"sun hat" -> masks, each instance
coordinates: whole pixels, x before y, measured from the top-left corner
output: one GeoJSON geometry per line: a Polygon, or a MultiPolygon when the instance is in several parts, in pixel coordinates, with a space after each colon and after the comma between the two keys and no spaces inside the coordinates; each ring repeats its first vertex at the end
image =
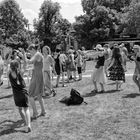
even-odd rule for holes
{"type": "Polygon", "coordinates": [[[100,51],[104,51],[104,48],[101,46],[103,45],[97,44],[95,48],[95,49],[100,51]]]}
{"type": "Polygon", "coordinates": [[[139,45],[135,45],[134,44],[133,49],[140,49],[140,46],[139,45]]]}

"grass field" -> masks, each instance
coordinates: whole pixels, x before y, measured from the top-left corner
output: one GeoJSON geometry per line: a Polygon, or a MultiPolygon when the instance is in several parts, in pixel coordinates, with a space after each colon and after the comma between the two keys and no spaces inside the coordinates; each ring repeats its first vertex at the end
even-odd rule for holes
{"type": "MultiPolygon", "coordinates": [[[[126,82],[122,86],[122,91],[115,91],[115,86],[112,81],[108,81],[106,85],[105,84],[106,93],[89,96],[90,91],[93,90],[93,86],[88,75],[81,81],[68,84],[68,87],[64,88],[60,87],[56,89],[57,95],[51,98],[45,99],[45,106],[47,111],[47,115],[45,117],[41,117],[31,123],[33,129],[31,133],[24,133],[25,128],[21,126],[21,121],[17,109],[14,104],[11,89],[7,89],[7,83],[8,82],[4,81],[4,85],[0,88],[0,140],[140,140],[140,94],[138,91],[138,89],[132,80],[132,76],[128,75],[126,77],[126,82]],[[75,88],[83,95],[85,100],[88,104],[87,105],[83,104],[79,106],[66,106],[63,104],[59,103],[59,99],[67,95],[69,95],[71,88],[75,88]]],[[[91,74],[90,70],[94,69],[93,62],[88,61],[87,66],[87,72],[83,75],[91,74]]],[[[134,67],[134,63],[128,63],[128,69],[127,73],[133,73],[134,67]]],[[[37,101],[38,110],[40,111],[40,107],[37,101]]],[[[32,109],[31,112],[32,115],[32,109]]]]}

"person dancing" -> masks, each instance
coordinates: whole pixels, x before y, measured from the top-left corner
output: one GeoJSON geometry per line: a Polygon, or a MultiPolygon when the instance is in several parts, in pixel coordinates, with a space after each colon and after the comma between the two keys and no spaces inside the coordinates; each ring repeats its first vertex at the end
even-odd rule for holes
{"type": "Polygon", "coordinates": [[[57,95],[56,94],[54,90],[52,88],[51,75],[52,71],[51,73],[52,69],[53,69],[54,72],[55,67],[54,69],[54,61],[51,55],[51,51],[49,47],[48,46],[44,46],[43,49],[43,57],[44,55],[43,64],[43,68],[44,80],[45,92],[45,96],[47,96],[53,93],[53,96],[57,95]]]}
{"type": "Polygon", "coordinates": [[[92,92],[91,90],[91,93],[96,93],[98,92],[97,83],[100,83],[101,89],[100,93],[104,93],[105,92],[104,85],[106,82],[106,78],[104,68],[105,56],[105,52],[103,47],[99,44],[96,46],[97,52],[94,56],[94,58],[97,58],[97,62],[95,66],[95,68],[92,75],[92,81],[94,85],[94,89],[95,88],[92,92]]]}
{"type": "Polygon", "coordinates": [[[4,60],[3,62],[1,51],[0,52],[0,86],[3,84],[2,77],[4,69],[4,60]]]}
{"type": "Polygon", "coordinates": [[[18,61],[14,60],[10,63],[9,78],[10,82],[12,87],[14,100],[16,106],[18,107],[20,115],[24,122],[27,127],[28,127],[27,132],[31,132],[31,126],[30,122],[31,122],[30,118],[29,103],[29,97],[26,87],[24,79],[22,77],[21,73],[19,69],[19,65],[18,61]]]}
{"type": "Polygon", "coordinates": [[[44,88],[43,75],[43,55],[38,51],[37,50],[35,45],[33,44],[31,45],[30,45],[28,49],[31,55],[32,55],[31,59],[27,59],[26,55],[24,50],[22,48],[23,57],[24,61],[25,61],[29,64],[33,64],[32,78],[31,79],[29,87],[29,91],[30,101],[33,111],[33,115],[32,119],[37,119],[38,115],[38,113],[35,102],[35,98],[37,98],[41,107],[41,112],[40,116],[45,116],[46,113],[45,110],[43,96],[42,98],[44,88]]]}
{"type": "Polygon", "coordinates": [[[123,64],[124,64],[123,62],[123,58],[121,54],[120,49],[118,45],[118,44],[113,45],[115,46],[112,52],[111,64],[110,64],[108,68],[109,74],[109,80],[112,80],[116,82],[116,90],[119,90],[121,88],[122,82],[122,81],[125,82],[125,70],[123,64]]]}
{"type": "Polygon", "coordinates": [[[139,45],[134,45],[133,49],[135,53],[135,54],[132,58],[135,62],[135,68],[133,76],[133,80],[134,82],[137,86],[139,90],[140,93],[140,49],[139,51],[140,47],[139,45]]]}

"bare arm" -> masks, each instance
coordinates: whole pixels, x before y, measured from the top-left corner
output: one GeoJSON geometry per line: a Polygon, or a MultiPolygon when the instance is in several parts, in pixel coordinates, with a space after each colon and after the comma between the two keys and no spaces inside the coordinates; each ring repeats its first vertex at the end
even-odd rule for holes
{"type": "Polygon", "coordinates": [[[115,58],[113,58],[110,65],[109,65],[107,69],[108,69],[113,65],[115,60],[113,59],[115,58]]]}

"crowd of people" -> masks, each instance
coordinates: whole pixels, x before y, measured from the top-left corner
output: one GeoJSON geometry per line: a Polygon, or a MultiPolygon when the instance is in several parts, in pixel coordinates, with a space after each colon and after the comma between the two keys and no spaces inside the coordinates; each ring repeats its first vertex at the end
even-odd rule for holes
{"type": "MultiPolygon", "coordinates": [[[[19,112],[23,120],[25,125],[27,125],[27,131],[31,133],[31,118],[36,119],[40,116],[45,116],[46,112],[44,102],[44,97],[49,96],[55,96],[56,94],[54,88],[60,87],[60,77],[62,77],[62,87],[68,86],[68,84],[71,80],[78,81],[82,80],[82,74],[86,69],[86,61],[87,57],[84,52],[86,51],[84,47],[76,51],[71,47],[65,54],[58,46],[52,56],[51,51],[48,46],[44,46],[40,52],[35,45],[31,44],[26,52],[22,47],[18,51],[14,50],[6,56],[6,61],[5,61],[7,69],[8,81],[9,79],[8,86],[12,87],[13,94],[15,105],[19,108],[19,112]],[[29,65],[33,66],[32,70],[32,74],[28,91],[24,79],[24,75],[29,65]],[[39,115],[36,105],[36,100],[38,100],[41,108],[41,112],[39,115]],[[53,75],[56,75],[56,83],[54,87],[52,83],[53,75]],[[34,114],[30,117],[29,102],[32,108],[34,114]],[[30,53],[30,57],[26,56],[30,53]],[[78,72],[78,80],[76,75],[78,72]]],[[[105,92],[105,84],[108,79],[116,82],[116,90],[120,90],[121,86],[125,81],[125,73],[127,70],[127,66],[126,68],[127,61],[134,61],[136,66],[135,67],[133,78],[134,81],[138,87],[140,92],[140,79],[139,81],[140,75],[140,50],[139,52],[140,46],[135,44],[133,48],[134,52],[130,57],[127,49],[123,43],[121,44],[115,44],[110,47],[109,44],[101,45],[99,44],[95,46],[96,51],[93,56],[93,60],[96,61],[96,64],[92,74],[91,80],[92,80],[95,89],[91,91],[91,95],[98,92],[103,93],[105,92]],[[99,91],[97,84],[100,84],[101,90],[99,91]]],[[[3,83],[2,77],[4,69],[4,62],[1,55],[0,53],[0,87],[3,83]]]]}

